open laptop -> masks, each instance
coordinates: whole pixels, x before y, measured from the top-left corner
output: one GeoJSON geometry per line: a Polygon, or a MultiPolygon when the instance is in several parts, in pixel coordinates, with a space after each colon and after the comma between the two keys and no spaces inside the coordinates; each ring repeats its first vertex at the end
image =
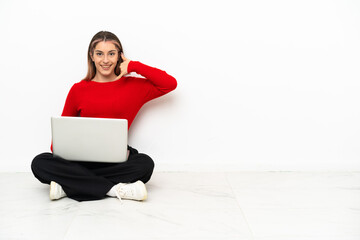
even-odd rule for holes
{"type": "Polygon", "coordinates": [[[77,117],[51,117],[52,138],[53,144],[53,154],[64,159],[72,161],[105,162],[114,163],[123,162],[127,160],[128,123],[126,119],[93,118],[77,117]]]}

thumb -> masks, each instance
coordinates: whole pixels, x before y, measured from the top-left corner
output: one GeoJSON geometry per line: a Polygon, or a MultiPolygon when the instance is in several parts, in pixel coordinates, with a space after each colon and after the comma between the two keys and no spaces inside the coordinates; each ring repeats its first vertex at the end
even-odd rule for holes
{"type": "Polygon", "coordinates": [[[128,59],[125,57],[123,51],[121,54],[121,57],[124,62],[125,61],[128,59]]]}

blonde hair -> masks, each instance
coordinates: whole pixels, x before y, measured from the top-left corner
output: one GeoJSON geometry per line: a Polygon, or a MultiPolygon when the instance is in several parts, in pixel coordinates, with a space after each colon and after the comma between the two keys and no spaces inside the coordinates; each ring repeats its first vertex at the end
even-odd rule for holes
{"type": "Polygon", "coordinates": [[[114,71],[117,76],[120,75],[120,69],[119,65],[120,65],[122,61],[121,54],[123,51],[122,46],[120,41],[116,35],[110,32],[106,31],[101,31],[94,35],[94,36],[89,44],[87,57],[88,69],[86,77],[82,80],[88,81],[92,81],[90,80],[93,79],[96,74],[96,69],[95,64],[92,59],[93,53],[94,55],[94,50],[97,44],[102,41],[111,41],[115,46],[118,51],[118,61],[114,71]]]}

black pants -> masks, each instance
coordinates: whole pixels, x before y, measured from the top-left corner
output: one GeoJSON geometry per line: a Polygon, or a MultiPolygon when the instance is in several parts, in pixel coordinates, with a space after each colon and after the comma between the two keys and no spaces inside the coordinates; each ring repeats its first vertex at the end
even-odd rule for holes
{"type": "Polygon", "coordinates": [[[52,153],[43,153],[35,157],[31,164],[32,171],[36,178],[41,182],[47,184],[53,181],[61,185],[68,197],[78,201],[95,200],[101,199],[105,197],[107,192],[116,184],[121,183],[131,183],[140,180],[145,183],[149,181],[153,171],[154,163],[150,157],[144,154],[139,153],[136,149],[129,147],[130,152],[128,160],[123,163],[106,163],[88,162],[68,161],[58,157],[54,157],[52,153]]]}

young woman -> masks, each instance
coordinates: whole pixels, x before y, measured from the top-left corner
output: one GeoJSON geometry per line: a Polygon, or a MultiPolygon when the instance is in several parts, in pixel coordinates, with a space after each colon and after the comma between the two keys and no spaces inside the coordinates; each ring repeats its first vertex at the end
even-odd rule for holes
{"type": "MultiPolygon", "coordinates": [[[[127,119],[129,128],[139,110],[146,102],[163,95],[175,89],[177,85],[175,78],[169,75],[164,71],[127,59],[124,55],[121,43],[115,35],[109,32],[101,31],[92,38],[88,50],[88,73],[83,80],[73,85],[68,94],[63,111],[61,116],[70,116],[127,119]],[[131,72],[135,72],[145,78],[125,76],[131,72]]],[[[43,183],[50,184],[50,199],[55,200],[66,196],[79,201],[94,200],[101,199],[107,196],[136,200],[146,200],[147,194],[145,183],[149,181],[153,171],[154,161],[147,155],[140,153],[134,148],[128,147],[128,160],[123,163],[99,163],[68,161],[55,156],[51,153],[43,153],[35,157],[31,166],[33,174],[43,183]]]]}

